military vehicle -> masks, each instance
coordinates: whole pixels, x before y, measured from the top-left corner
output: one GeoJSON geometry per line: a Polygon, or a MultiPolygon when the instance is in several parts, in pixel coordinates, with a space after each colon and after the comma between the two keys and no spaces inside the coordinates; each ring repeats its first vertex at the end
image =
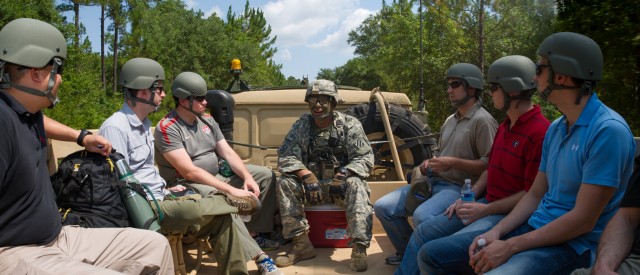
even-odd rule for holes
{"type": "MultiPolygon", "coordinates": [[[[299,86],[293,86],[252,89],[239,77],[242,72],[240,61],[236,59],[232,61],[231,71],[234,75],[234,80],[226,90],[210,90],[207,95],[208,109],[217,121],[226,138],[234,147],[239,156],[247,163],[269,167],[276,171],[278,158],[277,149],[282,143],[292,124],[304,113],[309,111],[308,104],[303,101],[307,87],[304,82],[299,86]]],[[[343,111],[358,118],[362,124],[374,151],[375,157],[375,167],[368,181],[372,191],[372,201],[407,182],[405,175],[425,159],[431,157],[437,142],[430,132],[430,128],[411,111],[411,101],[405,93],[365,91],[358,88],[338,85],[338,92],[344,103],[337,106],[337,111],[343,111]]]]}

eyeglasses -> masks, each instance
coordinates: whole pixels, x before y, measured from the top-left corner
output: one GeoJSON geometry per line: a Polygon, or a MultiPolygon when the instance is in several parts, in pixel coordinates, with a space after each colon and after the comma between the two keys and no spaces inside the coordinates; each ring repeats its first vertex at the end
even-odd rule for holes
{"type": "Polygon", "coordinates": [[[494,92],[501,88],[501,85],[496,83],[490,83],[490,91],[493,92],[494,92]]]}
{"type": "Polygon", "coordinates": [[[160,86],[155,88],[155,92],[159,95],[165,92],[164,87],[160,86]]]}
{"type": "Polygon", "coordinates": [[[447,86],[453,88],[451,89],[455,89],[459,87],[463,84],[462,81],[451,81],[453,82],[449,82],[448,81],[447,86]]]}
{"type": "Polygon", "coordinates": [[[330,101],[331,100],[327,97],[309,97],[308,100],[309,104],[312,106],[316,105],[318,103],[321,105],[327,105],[330,101]]]}
{"type": "Polygon", "coordinates": [[[202,102],[206,100],[206,96],[191,96],[191,100],[192,99],[198,102],[202,102]]]}
{"type": "Polygon", "coordinates": [[[549,64],[536,64],[536,75],[538,76],[542,73],[542,69],[547,67],[549,68],[552,66],[549,64]]]}

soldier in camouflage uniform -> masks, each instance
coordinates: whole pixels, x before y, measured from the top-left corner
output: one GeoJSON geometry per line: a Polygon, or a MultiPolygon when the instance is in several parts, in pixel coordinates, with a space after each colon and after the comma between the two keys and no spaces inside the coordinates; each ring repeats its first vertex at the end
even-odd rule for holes
{"type": "Polygon", "coordinates": [[[315,257],[315,250],[308,237],[309,225],[304,213],[304,205],[332,202],[345,208],[348,226],[348,236],[352,239],[349,244],[352,248],[350,268],[355,271],[365,271],[367,267],[366,256],[366,249],[369,245],[372,235],[372,217],[373,209],[369,198],[370,192],[366,179],[372,170],[374,158],[371,147],[360,122],[354,117],[335,111],[336,104],[341,103],[334,83],[327,80],[316,80],[308,87],[305,99],[309,104],[311,114],[307,113],[295,122],[279,150],[279,167],[281,174],[276,187],[282,220],[284,237],[293,239],[292,249],[287,254],[276,259],[276,265],[282,267],[292,265],[299,261],[315,257]]]}

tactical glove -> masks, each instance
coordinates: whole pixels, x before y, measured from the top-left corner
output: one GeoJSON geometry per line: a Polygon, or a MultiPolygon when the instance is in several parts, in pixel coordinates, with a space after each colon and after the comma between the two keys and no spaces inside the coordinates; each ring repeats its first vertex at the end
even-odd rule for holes
{"type": "Polygon", "coordinates": [[[302,176],[303,186],[305,197],[307,201],[312,204],[319,204],[322,199],[321,188],[318,180],[313,173],[309,173],[309,174],[302,176]]]}
{"type": "Polygon", "coordinates": [[[343,168],[339,170],[339,174],[336,175],[333,180],[329,187],[329,193],[332,197],[335,196],[341,199],[345,199],[345,195],[347,187],[347,181],[346,181],[350,174],[349,170],[343,168]]]}

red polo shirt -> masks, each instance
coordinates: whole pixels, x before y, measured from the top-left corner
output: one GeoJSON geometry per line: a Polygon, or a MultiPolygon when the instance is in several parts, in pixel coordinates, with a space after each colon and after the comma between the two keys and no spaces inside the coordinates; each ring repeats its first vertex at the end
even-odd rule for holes
{"type": "Polygon", "coordinates": [[[513,127],[510,129],[511,120],[508,116],[500,125],[497,131],[491,151],[489,156],[486,200],[491,202],[508,197],[523,190],[528,191],[532,184],[538,171],[540,162],[542,145],[545,134],[550,124],[549,120],[542,115],[540,107],[536,105],[533,109],[520,116],[513,127]]]}

